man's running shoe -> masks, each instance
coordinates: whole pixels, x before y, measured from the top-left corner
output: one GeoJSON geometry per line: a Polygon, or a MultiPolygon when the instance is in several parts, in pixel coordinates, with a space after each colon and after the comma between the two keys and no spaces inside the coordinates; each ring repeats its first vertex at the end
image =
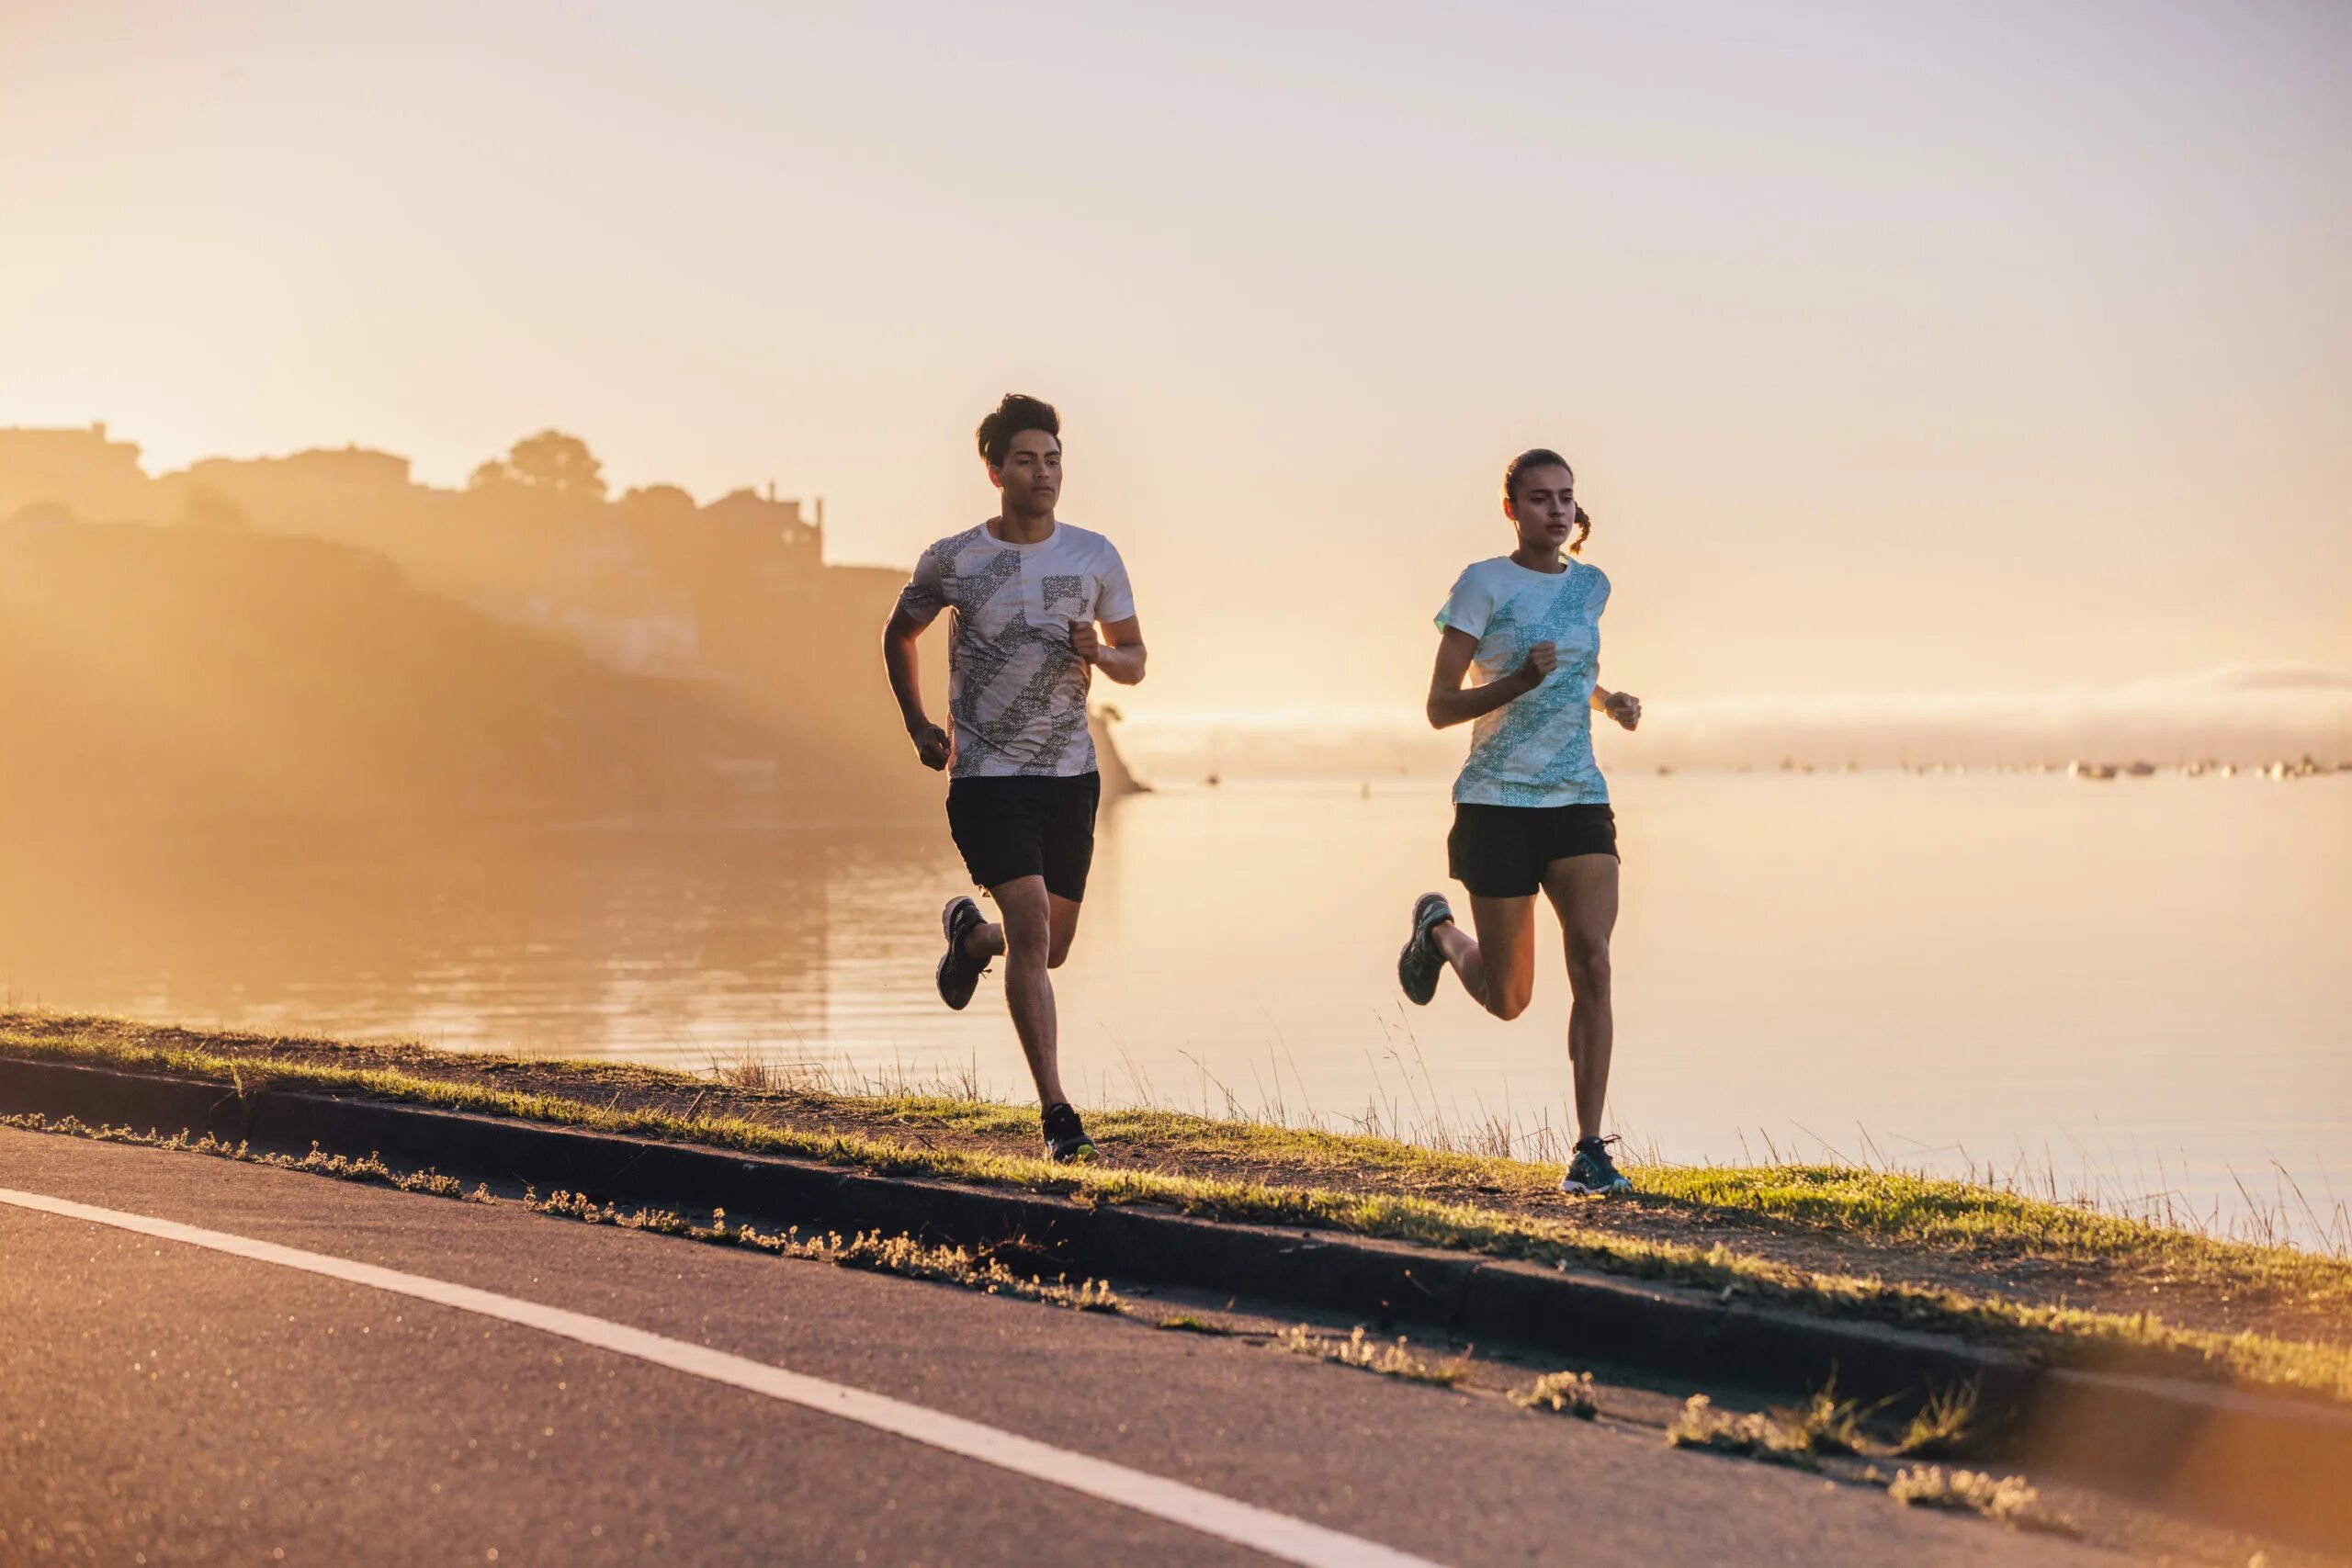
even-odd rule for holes
{"type": "Polygon", "coordinates": [[[1612,1195],[1632,1191],[1632,1184],[1615,1168],[1607,1145],[1618,1142],[1616,1135],[1581,1139],[1577,1145],[1560,1189],[1570,1195],[1612,1195]]]}
{"type": "Polygon", "coordinates": [[[942,923],[947,947],[937,966],[935,977],[939,996],[949,1008],[959,1010],[968,1005],[987,962],[967,956],[963,941],[968,932],[984,922],[982,912],[973,897],[960,895],[949,900],[943,910],[942,923]]]}
{"type": "Polygon", "coordinates": [[[1399,953],[1397,973],[1401,986],[1410,1001],[1426,1007],[1433,998],[1445,961],[1430,936],[1436,926],[1453,919],[1450,905],[1442,894],[1426,893],[1417,900],[1413,909],[1411,936],[1399,953]]]}
{"type": "Polygon", "coordinates": [[[1046,1158],[1055,1162],[1082,1162],[1093,1159],[1097,1152],[1074,1108],[1065,1101],[1044,1108],[1042,1120],[1046,1158]]]}

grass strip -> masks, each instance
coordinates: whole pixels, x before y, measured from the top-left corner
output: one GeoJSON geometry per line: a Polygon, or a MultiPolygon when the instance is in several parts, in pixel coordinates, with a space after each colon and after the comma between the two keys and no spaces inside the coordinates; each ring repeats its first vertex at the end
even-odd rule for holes
{"type": "MultiPolygon", "coordinates": [[[[212,1051],[0,1031],[0,1048],[21,1056],[198,1077],[252,1092],[266,1085],[311,1092],[361,1096],[581,1129],[808,1159],[885,1174],[943,1179],[1049,1193],[1096,1203],[1151,1202],[1201,1217],[1318,1228],[1691,1286],[1781,1307],[1939,1331],[2070,1360],[2104,1356],[2169,1372],[2222,1376],[2352,1399],[2352,1347],[2176,1326],[2151,1314],[2104,1313],[1810,1270],[1731,1250],[1608,1234],[1557,1218],[1531,1216],[1406,1193],[1351,1191],[1091,1166],[1055,1166],[1039,1158],[969,1149],[929,1148],[855,1132],[817,1133],[768,1125],[736,1117],[688,1117],[440,1080],[387,1067],[352,1068],[301,1062],[255,1064],[212,1051]]],[[[973,1119],[1017,1116],[1012,1107],[977,1108],[973,1119]]],[[[1342,1134],[1293,1133],[1297,1140],[1342,1139],[1342,1134]]]]}

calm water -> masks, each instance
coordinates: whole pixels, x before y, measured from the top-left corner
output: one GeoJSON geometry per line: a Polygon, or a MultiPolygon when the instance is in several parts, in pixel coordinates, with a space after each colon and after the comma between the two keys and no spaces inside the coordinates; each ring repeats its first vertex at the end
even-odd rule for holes
{"type": "MultiPolygon", "coordinates": [[[[1677,1160],[1824,1151],[1945,1168],[2017,1167],[2119,1199],[2163,1193],[2226,1220],[2279,1201],[2282,1166],[2324,1222],[2352,1186],[2352,776],[2288,783],[2169,777],[2090,784],[2032,775],[1681,775],[1616,780],[1625,867],[1613,1114],[1636,1142],[1677,1160]]],[[[942,824],[885,828],[423,829],[351,840],[245,833],[147,842],[0,842],[0,988],[18,1005],[662,1062],[700,1067],[746,1051],[868,1071],[975,1071],[993,1089],[1027,1092],[994,978],[967,1014],[945,1013],[930,989],[939,903],[963,881],[942,824]]],[[[1564,1122],[1566,980],[1549,957],[1529,1014],[1506,1026],[1450,988],[1426,1011],[1402,1004],[1392,970],[1411,897],[1443,882],[1444,784],[1417,779],[1376,785],[1264,784],[1167,791],[1108,807],[1078,951],[1060,978],[1067,1075],[1093,1099],[1355,1116],[1374,1108],[1388,1125],[1564,1122]]]]}

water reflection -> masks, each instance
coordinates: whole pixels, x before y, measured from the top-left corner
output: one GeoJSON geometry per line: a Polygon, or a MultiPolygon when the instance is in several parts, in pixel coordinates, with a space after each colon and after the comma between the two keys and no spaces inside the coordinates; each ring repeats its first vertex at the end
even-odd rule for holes
{"type": "Polygon", "coordinates": [[[898,886],[934,886],[949,870],[927,825],[854,823],[787,829],[640,825],[556,827],[411,823],[369,831],[220,828],[143,840],[115,835],[17,843],[0,887],[0,976],[17,1003],[321,1032],[413,1034],[441,1043],[559,1054],[693,1058],[701,1051],[822,1039],[837,950],[854,963],[863,906],[898,886]]]}

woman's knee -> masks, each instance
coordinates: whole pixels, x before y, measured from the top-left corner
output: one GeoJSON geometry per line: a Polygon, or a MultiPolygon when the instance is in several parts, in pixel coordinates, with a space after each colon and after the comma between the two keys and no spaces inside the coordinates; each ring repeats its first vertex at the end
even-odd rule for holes
{"type": "Polygon", "coordinates": [[[1532,982],[1505,981],[1500,983],[1490,983],[1487,996],[1482,999],[1487,1010],[1498,1019],[1507,1021],[1516,1019],[1525,1011],[1532,1000],[1532,982]]]}

